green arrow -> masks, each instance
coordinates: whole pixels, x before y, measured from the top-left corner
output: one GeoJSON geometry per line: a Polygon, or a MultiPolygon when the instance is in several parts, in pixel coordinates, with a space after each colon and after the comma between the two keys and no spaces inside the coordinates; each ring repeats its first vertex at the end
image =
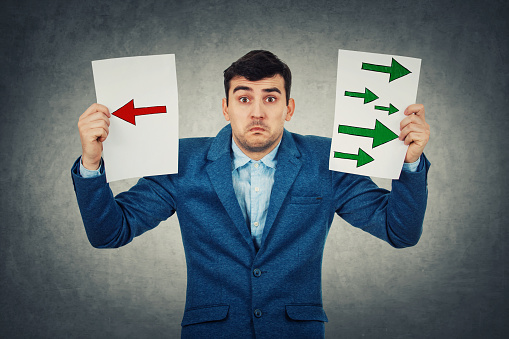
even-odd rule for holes
{"type": "Polygon", "coordinates": [[[385,73],[390,73],[389,83],[390,82],[411,73],[412,72],[400,64],[393,58],[392,59],[391,66],[385,66],[366,63],[362,63],[361,69],[366,70],[385,73]]]}
{"type": "Polygon", "coordinates": [[[355,97],[364,98],[364,104],[368,103],[377,99],[379,97],[369,90],[370,89],[365,88],[365,92],[363,93],[353,92],[345,91],[345,96],[355,97]]]}
{"type": "Polygon", "coordinates": [[[340,158],[345,159],[356,160],[357,162],[357,166],[355,167],[360,167],[364,165],[373,161],[374,161],[374,159],[360,148],[358,150],[358,154],[353,154],[338,152],[334,152],[334,158],[340,158]]]}
{"type": "Polygon", "coordinates": [[[376,111],[377,110],[387,111],[390,113],[387,115],[390,115],[399,111],[396,107],[391,104],[390,105],[389,107],[379,106],[375,106],[376,111]]]}
{"type": "Polygon", "coordinates": [[[376,119],[375,128],[371,129],[356,127],[341,125],[339,125],[338,129],[338,133],[373,138],[372,147],[374,148],[378,146],[398,138],[398,135],[393,132],[379,121],[376,119]]]}

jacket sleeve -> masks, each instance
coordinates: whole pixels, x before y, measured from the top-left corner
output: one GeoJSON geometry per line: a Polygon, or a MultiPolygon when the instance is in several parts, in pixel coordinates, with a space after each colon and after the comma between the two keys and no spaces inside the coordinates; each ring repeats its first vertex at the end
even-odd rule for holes
{"type": "Polygon", "coordinates": [[[392,180],[392,187],[391,191],[380,188],[368,177],[334,172],[333,177],[333,188],[336,213],[349,223],[387,242],[398,249],[415,245],[420,239],[427,202],[427,175],[430,165],[429,161],[422,155],[418,170],[414,172],[402,171],[399,180],[392,180]]]}
{"type": "Polygon", "coordinates": [[[104,173],[94,178],[82,178],[79,173],[79,158],[72,167],[71,174],[78,203],[87,236],[92,246],[100,248],[120,247],[130,242],[135,237],[157,226],[161,221],[165,220],[175,212],[176,205],[172,192],[173,185],[170,176],[162,176],[141,178],[129,191],[121,193],[114,197],[104,173]]]}

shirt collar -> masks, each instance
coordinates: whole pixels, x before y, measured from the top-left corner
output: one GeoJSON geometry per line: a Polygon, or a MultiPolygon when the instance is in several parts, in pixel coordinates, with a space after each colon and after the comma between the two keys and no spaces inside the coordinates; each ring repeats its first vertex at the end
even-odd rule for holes
{"type": "MultiPolygon", "coordinates": [[[[250,158],[239,148],[235,142],[232,136],[232,143],[231,141],[232,146],[233,156],[233,170],[243,166],[251,161],[256,162],[250,158]]],[[[281,139],[277,146],[269,153],[263,157],[260,161],[266,166],[271,168],[275,168],[277,162],[276,158],[277,152],[281,143],[281,139]]]]}

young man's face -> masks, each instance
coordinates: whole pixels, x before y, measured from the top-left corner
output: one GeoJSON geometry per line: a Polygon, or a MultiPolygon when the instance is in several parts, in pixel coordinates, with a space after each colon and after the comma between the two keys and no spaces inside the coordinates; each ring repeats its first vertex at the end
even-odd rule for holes
{"type": "Polygon", "coordinates": [[[283,77],[277,74],[276,76],[255,81],[250,81],[243,77],[235,77],[230,82],[228,106],[225,97],[222,103],[225,119],[230,122],[234,140],[239,148],[252,159],[259,160],[275,148],[281,139],[285,121],[290,121],[293,115],[295,107],[294,99],[290,99],[287,106],[283,77]]]}

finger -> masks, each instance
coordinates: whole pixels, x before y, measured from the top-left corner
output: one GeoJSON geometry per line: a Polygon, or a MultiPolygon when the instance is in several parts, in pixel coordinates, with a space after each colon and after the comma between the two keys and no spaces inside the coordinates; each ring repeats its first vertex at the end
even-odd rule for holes
{"type": "Polygon", "coordinates": [[[88,132],[84,134],[83,133],[83,138],[89,142],[93,143],[98,141],[102,142],[107,139],[109,132],[109,130],[107,126],[101,126],[88,130],[88,132]]]}
{"type": "Polygon", "coordinates": [[[108,129],[102,129],[102,133],[98,138],[97,140],[100,142],[104,142],[107,138],[109,133],[108,129]]]}
{"type": "Polygon", "coordinates": [[[80,118],[78,122],[78,127],[80,131],[83,131],[88,129],[95,124],[99,123],[103,123],[107,125],[108,127],[110,124],[110,120],[104,113],[100,112],[95,112],[87,116],[81,117],[80,118]]]}
{"type": "Polygon", "coordinates": [[[414,145],[419,148],[423,149],[426,144],[427,144],[428,140],[426,133],[413,132],[409,132],[406,136],[404,140],[404,144],[407,145],[414,145]]]}
{"type": "Polygon", "coordinates": [[[405,109],[404,114],[408,116],[414,114],[422,117],[423,119],[425,116],[425,112],[424,105],[420,104],[414,104],[410,105],[405,109]]]}
{"type": "Polygon", "coordinates": [[[404,141],[406,146],[412,143],[416,143],[423,146],[428,143],[430,137],[430,133],[429,126],[420,126],[412,124],[407,126],[402,130],[400,134],[399,139],[404,141]]]}
{"type": "Polygon", "coordinates": [[[401,120],[400,125],[400,130],[411,124],[419,125],[424,126],[426,125],[424,118],[420,116],[414,115],[416,114],[412,114],[408,116],[401,120]]]}
{"type": "Polygon", "coordinates": [[[107,122],[103,120],[97,120],[99,121],[94,121],[89,124],[88,123],[87,129],[91,131],[99,129],[103,129],[109,133],[109,123],[105,123],[107,122]]]}
{"type": "Polygon", "coordinates": [[[79,126],[80,135],[82,135],[84,140],[92,141],[92,142],[96,140],[103,134],[102,130],[106,131],[107,135],[109,132],[109,122],[101,119],[90,121],[85,122],[81,122],[78,124],[79,126]]]}
{"type": "Polygon", "coordinates": [[[416,134],[415,132],[411,132],[406,135],[403,140],[405,145],[407,145],[407,146],[416,141],[416,134]]]}
{"type": "MultiPolygon", "coordinates": [[[[400,136],[403,135],[403,136],[407,134],[412,131],[418,132],[421,133],[425,133],[429,138],[430,130],[430,126],[424,121],[414,115],[412,115],[402,120],[401,124],[400,125],[400,136]]],[[[403,139],[402,137],[401,140],[403,139]]]]}
{"type": "Polygon", "coordinates": [[[109,126],[110,122],[110,118],[107,116],[102,112],[95,112],[81,119],[81,121],[85,124],[95,121],[105,121],[109,126]]]}
{"type": "Polygon", "coordinates": [[[101,112],[107,116],[107,117],[111,117],[111,115],[107,107],[103,105],[96,103],[92,104],[82,115],[84,117],[88,116],[97,112],[101,112]]]}
{"type": "Polygon", "coordinates": [[[399,137],[400,140],[406,140],[409,134],[414,133],[420,133],[424,134],[425,130],[423,127],[415,124],[410,124],[406,126],[401,130],[399,137]]]}

